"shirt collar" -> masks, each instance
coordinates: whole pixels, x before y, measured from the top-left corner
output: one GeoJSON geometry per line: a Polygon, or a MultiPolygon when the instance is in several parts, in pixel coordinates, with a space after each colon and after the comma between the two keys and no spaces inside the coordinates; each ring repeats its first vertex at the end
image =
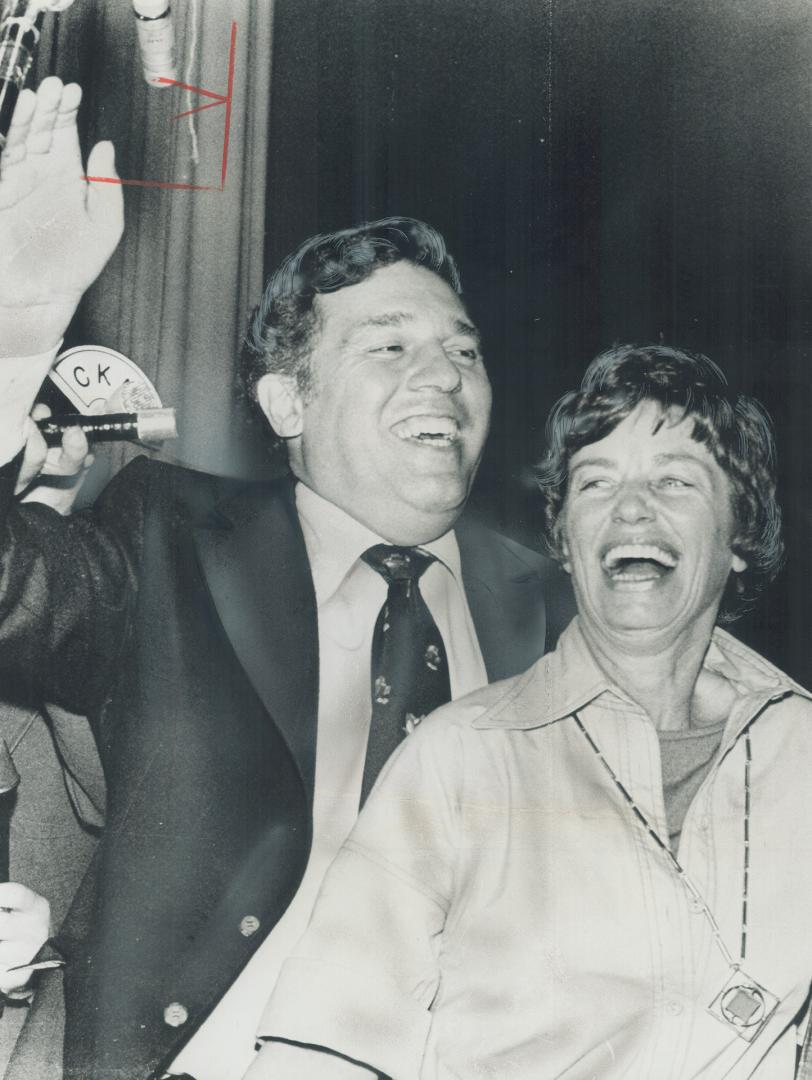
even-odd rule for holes
{"type": "MultiPolygon", "coordinates": [[[[338,589],[363,552],[373,545],[387,542],[343,510],[301,482],[295,486],[296,507],[300,519],[312,575],[317,604],[319,608],[328,602],[338,589]]],[[[447,568],[457,581],[461,582],[461,562],[458,544],[452,529],[435,540],[420,546],[447,568]]]]}
{"type": "MultiPolygon", "coordinates": [[[[587,645],[576,616],[562,635],[555,651],[546,655],[529,669],[514,686],[512,692],[502,697],[494,707],[472,721],[474,726],[480,728],[503,727],[525,729],[544,726],[571,715],[605,693],[631,710],[642,715],[641,709],[604,674],[587,645]]],[[[765,701],[795,693],[810,699],[810,694],[768,661],[723,630],[716,627],[702,665],[729,681],[739,694],[757,696],[765,701]]]]}

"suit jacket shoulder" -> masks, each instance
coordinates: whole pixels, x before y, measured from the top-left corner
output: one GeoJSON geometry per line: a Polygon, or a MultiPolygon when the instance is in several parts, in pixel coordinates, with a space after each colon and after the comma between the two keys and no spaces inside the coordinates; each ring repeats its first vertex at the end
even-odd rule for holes
{"type": "Polygon", "coordinates": [[[554,647],[560,633],[576,612],[568,577],[553,560],[463,516],[455,529],[460,549],[464,585],[486,665],[489,681],[493,682],[522,672],[545,652],[554,647]]]}

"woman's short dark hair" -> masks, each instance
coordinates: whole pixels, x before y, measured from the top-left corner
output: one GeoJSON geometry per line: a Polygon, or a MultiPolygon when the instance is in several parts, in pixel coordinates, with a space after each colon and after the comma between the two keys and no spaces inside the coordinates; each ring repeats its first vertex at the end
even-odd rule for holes
{"type": "Polygon", "coordinates": [[[390,217],[352,228],[310,238],[285,259],[268,281],[261,302],[253,311],[241,355],[241,380],[246,393],[254,401],[258,380],[269,371],[294,377],[300,390],[307,392],[311,385],[310,356],[318,320],[314,302],[317,295],[336,291],[363,281],[378,269],[405,259],[436,273],[458,294],[462,291],[456,261],[448,252],[442,234],[416,218],[390,217]]]}
{"type": "Polygon", "coordinates": [[[772,423],[764,408],[752,397],[731,394],[724,373],[706,356],[662,345],[637,346],[618,345],[600,354],[590,363],[578,391],[569,392],[552,408],[547,427],[548,450],[537,471],[538,484],[545,498],[545,526],[547,542],[553,555],[561,559],[560,515],[566,498],[570,459],[576,451],[605,437],[643,401],[654,401],[663,411],[658,426],[693,419],[692,439],[704,444],[730,481],[735,529],[732,550],[748,563],[746,571],[731,576],[720,610],[720,621],[732,621],[774,577],[782,565],[781,512],[776,500],[776,459],[772,423]]]}

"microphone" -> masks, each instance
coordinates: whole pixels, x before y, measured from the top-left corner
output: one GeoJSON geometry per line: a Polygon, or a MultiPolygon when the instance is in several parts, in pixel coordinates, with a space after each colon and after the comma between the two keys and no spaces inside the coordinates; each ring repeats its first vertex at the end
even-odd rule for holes
{"type": "Polygon", "coordinates": [[[31,66],[40,35],[43,18],[46,11],[64,11],[74,0],[4,0],[0,17],[0,152],[4,148],[17,100],[31,66]]]}
{"type": "Polygon", "coordinates": [[[134,412],[86,415],[82,414],[67,414],[51,416],[36,422],[48,446],[58,446],[64,433],[68,428],[79,427],[90,442],[115,441],[133,441],[155,444],[177,437],[175,408],[152,408],[134,412]]]}
{"type": "Polygon", "coordinates": [[[173,19],[169,0],[132,0],[143,73],[145,79],[152,87],[165,88],[171,84],[160,79],[177,80],[173,19]]]}

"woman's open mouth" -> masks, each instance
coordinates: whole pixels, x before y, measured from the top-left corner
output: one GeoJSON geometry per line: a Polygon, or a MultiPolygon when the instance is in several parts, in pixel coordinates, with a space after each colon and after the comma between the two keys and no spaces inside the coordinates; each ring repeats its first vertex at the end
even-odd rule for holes
{"type": "Polygon", "coordinates": [[[679,557],[673,549],[657,544],[628,543],[611,546],[603,555],[601,561],[602,569],[613,582],[641,583],[659,580],[671,573],[677,565],[679,557]]]}

